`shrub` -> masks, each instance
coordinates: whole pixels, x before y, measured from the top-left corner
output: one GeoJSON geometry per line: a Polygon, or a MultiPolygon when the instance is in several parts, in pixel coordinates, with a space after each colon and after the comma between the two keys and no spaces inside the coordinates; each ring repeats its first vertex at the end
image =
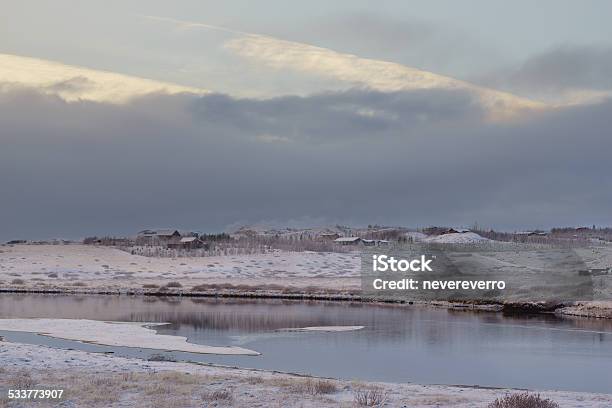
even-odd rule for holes
{"type": "Polygon", "coordinates": [[[354,399],[355,403],[359,406],[370,407],[377,407],[382,405],[386,401],[387,396],[383,389],[378,387],[370,387],[368,388],[358,388],[353,390],[354,399]]]}
{"type": "Polygon", "coordinates": [[[338,391],[338,387],[333,382],[326,380],[318,380],[314,382],[314,389],[316,394],[330,394],[334,393],[338,391]]]}
{"type": "Polygon", "coordinates": [[[501,398],[498,398],[493,402],[488,405],[488,408],[559,408],[559,404],[549,399],[542,399],[539,394],[520,393],[518,394],[507,395],[501,398]]]}
{"type": "Polygon", "coordinates": [[[144,284],[143,287],[145,289],[155,289],[159,288],[159,285],[155,284],[144,284]]]}
{"type": "Polygon", "coordinates": [[[165,286],[165,287],[170,288],[181,288],[183,286],[180,282],[174,281],[170,282],[168,282],[165,286]]]}
{"type": "Polygon", "coordinates": [[[297,381],[290,387],[296,392],[313,395],[328,394],[337,392],[337,386],[332,382],[327,380],[317,379],[307,378],[309,379],[297,381]]]}
{"type": "Polygon", "coordinates": [[[18,279],[20,278],[17,279],[13,279],[11,282],[11,284],[16,285],[24,285],[25,283],[26,282],[22,279],[18,279]]]}

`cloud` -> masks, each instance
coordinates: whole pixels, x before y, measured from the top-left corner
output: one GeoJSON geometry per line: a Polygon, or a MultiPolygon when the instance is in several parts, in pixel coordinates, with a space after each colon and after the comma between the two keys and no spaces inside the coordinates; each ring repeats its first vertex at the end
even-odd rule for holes
{"type": "Polygon", "coordinates": [[[596,102],[608,98],[612,93],[612,47],[606,46],[592,46],[562,45],[529,58],[519,66],[488,74],[483,80],[492,86],[500,87],[548,99],[559,104],[576,104],[596,102]]]}
{"type": "Polygon", "coordinates": [[[612,166],[607,156],[612,147],[609,133],[612,102],[540,114],[519,123],[494,124],[483,120],[484,112],[471,93],[464,90],[407,90],[390,93],[364,90],[318,94],[307,97],[291,96],[267,99],[238,99],[225,95],[148,95],[120,104],[85,101],[70,102],[34,89],[0,88],[0,185],[2,190],[1,239],[61,236],[76,237],[88,234],[128,234],[146,227],[168,226],[216,231],[236,222],[309,219],[358,224],[472,224],[510,228],[535,227],[570,224],[609,224],[612,193],[607,187],[612,166]]]}
{"type": "Polygon", "coordinates": [[[123,103],[135,97],[153,93],[163,93],[167,94],[186,93],[202,94],[208,92],[201,89],[110,72],[68,65],[51,61],[5,54],[0,54],[0,77],[5,82],[20,86],[35,87],[49,94],[57,95],[68,101],[86,100],[102,102],[123,103]]]}
{"type": "Polygon", "coordinates": [[[376,13],[371,12],[345,12],[339,15],[331,15],[318,18],[301,25],[286,26],[284,31],[288,32],[287,37],[299,42],[308,43],[373,59],[390,61],[453,77],[462,78],[469,74],[473,74],[475,69],[488,70],[497,65],[506,58],[498,48],[484,44],[488,39],[480,36],[474,37],[464,30],[456,28],[451,24],[442,24],[411,17],[387,14],[383,12],[376,13]]]}
{"type": "Polygon", "coordinates": [[[270,36],[243,32],[207,24],[152,16],[144,17],[152,21],[172,24],[182,30],[202,29],[220,31],[233,35],[223,46],[232,53],[276,70],[280,72],[291,71],[334,80],[346,84],[346,88],[355,87],[362,87],[384,92],[433,89],[448,90],[463,90],[473,93],[481,104],[489,113],[490,118],[495,120],[512,118],[527,112],[545,109],[545,104],[508,93],[482,87],[449,77],[392,62],[362,57],[304,43],[284,40],[270,36]]]}
{"type": "Polygon", "coordinates": [[[556,90],[566,88],[579,88],[599,90],[612,90],[612,47],[585,46],[562,46],[533,57],[528,60],[513,74],[512,79],[523,86],[542,88],[548,90],[556,90]]]}

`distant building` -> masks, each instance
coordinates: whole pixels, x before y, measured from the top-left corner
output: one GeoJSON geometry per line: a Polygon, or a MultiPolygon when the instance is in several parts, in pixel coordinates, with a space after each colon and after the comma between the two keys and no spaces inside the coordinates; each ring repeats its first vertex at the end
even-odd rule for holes
{"type": "Polygon", "coordinates": [[[460,233],[466,233],[471,232],[470,229],[460,228],[449,228],[441,235],[445,234],[460,233]]]}
{"type": "Polygon", "coordinates": [[[183,249],[187,250],[194,249],[209,248],[209,244],[202,239],[197,233],[186,231],[181,231],[174,229],[162,229],[158,230],[144,230],[139,232],[136,238],[136,244],[143,246],[159,246],[171,249],[183,249]]]}
{"type": "Polygon", "coordinates": [[[547,233],[542,231],[523,231],[515,233],[515,235],[524,236],[529,236],[527,237],[536,236],[547,236],[547,233]]]}
{"type": "Polygon", "coordinates": [[[21,240],[17,239],[19,240],[12,240],[7,242],[6,244],[9,245],[25,244],[29,241],[25,240],[21,240]]]}
{"type": "Polygon", "coordinates": [[[356,245],[362,242],[362,239],[359,237],[341,237],[336,239],[333,241],[342,245],[356,245]]]}
{"type": "Polygon", "coordinates": [[[336,233],[323,233],[319,235],[319,239],[325,241],[334,241],[341,237],[340,234],[336,233]]]}
{"type": "Polygon", "coordinates": [[[463,228],[445,227],[437,227],[433,226],[435,227],[429,227],[424,229],[423,231],[426,235],[431,236],[435,236],[454,233],[466,233],[471,231],[468,229],[463,228]]]}
{"type": "Polygon", "coordinates": [[[137,236],[136,241],[138,245],[153,246],[168,246],[169,243],[177,241],[180,241],[181,235],[178,230],[166,229],[159,230],[144,230],[139,232],[137,236]]]}
{"type": "Polygon", "coordinates": [[[177,239],[175,238],[171,239],[167,244],[167,247],[173,249],[183,249],[188,250],[195,249],[208,248],[208,244],[200,239],[199,237],[193,236],[189,236],[183,237],[177,239]]]}

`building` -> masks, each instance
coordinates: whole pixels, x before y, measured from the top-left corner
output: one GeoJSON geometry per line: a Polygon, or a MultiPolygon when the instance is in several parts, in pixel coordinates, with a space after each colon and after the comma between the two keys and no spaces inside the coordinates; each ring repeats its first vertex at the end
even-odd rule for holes
{"type": "Polygon", "coordinates": [[[208,244],[200,239],[199,237],[193,236],[185,236],[187,237],[173,238],[167,243],[167,247],[173,249],[179,249],[190,250],[197,249],[208,248],[208,244]]]}
{"type": "Polygon", "coordinates": [[[547,236],[547,233],[542,231],[523,231],[521,232],[516,232],[515,235],[522,236],[532,237],[533,236],[547,236]]]}
{"type": "Polygon", "coordinates": [[[356,245],[362,242],[362,239],[359,237],[341,237],[334,240],[334,242],[335,242],[342,245],[356,245]]]}
{"type": "Polygon", "coordinates": [[[362,244],[365,246],[382,246],[389,245],[390,241],[386,240],[378,239],[361,239],[362,244]]]}
{"type": "Polygon", "coordinates": [[[144,230],[139,232],[136,238],[137,245],[152,246],[168,246],[168,244],[180,240],[181,236],[178,230],[166,229],[159,230],[144,230]]]}
{"type": "Polygon", "coordinates": [[[461,228],[449,228],[441,235],[445,234],[460,233],[467,233],[471,231],[469,229],[461,228]]]}
{"type": "Polygon", "coordinates": [[[431,236],[435,236],[454,233],[466,233],[471,231],[468,229],[463,228],[443,227],[437,227],[433,226],[435,227],[429,227],[424,229],[423,231],[426,235],[431,236]]]}
{"type": "Polygon", "coordinates": [[[322,233],[319,235],[319,239],[323,241],[334,241],[341,237],[340,234],[336,233],[322,233]]]}

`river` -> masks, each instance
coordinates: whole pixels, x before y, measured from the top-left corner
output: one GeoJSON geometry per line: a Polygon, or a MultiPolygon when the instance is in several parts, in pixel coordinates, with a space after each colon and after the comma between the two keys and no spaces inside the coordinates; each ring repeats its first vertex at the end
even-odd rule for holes
{"type": "Polygon", "coordinates": [[[190,342],[211,345],[235,345],[258,351],[261,356],[222,356],[102,346],[49,338],[28,333],[0,332],[7,340],[100,352],[111,352],[123,356],[145,358],[161,354],[172,359],[299,373],[328,377],[369,381],[408,382],[427,384],[452,384],[612,393],[612,320],[561,318],[550,315],[506,316],[499,313],[468,312],[413,306],[381,306],[350,303],[278,301],[161,297],[25,295],[1,294],[0,299],[0,318],[34,318],[39,317],[170,323],[156,328],[159,333],[186,336],[190,342]],[[310,326],[364,326],[363,330],[344,332],[286,332],[278,329],[309,327],[310,326]]]}

